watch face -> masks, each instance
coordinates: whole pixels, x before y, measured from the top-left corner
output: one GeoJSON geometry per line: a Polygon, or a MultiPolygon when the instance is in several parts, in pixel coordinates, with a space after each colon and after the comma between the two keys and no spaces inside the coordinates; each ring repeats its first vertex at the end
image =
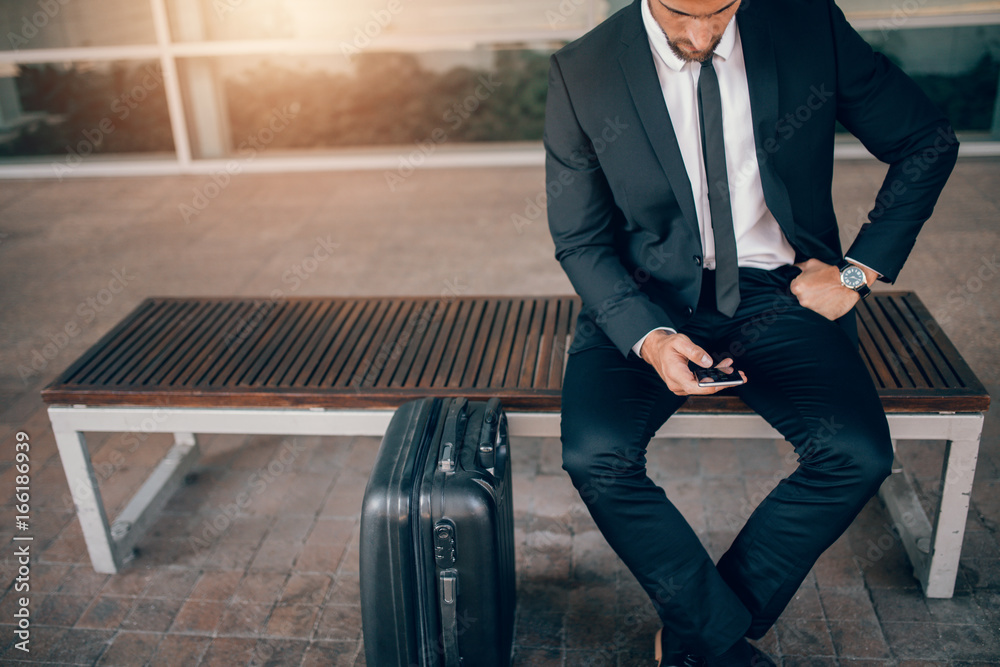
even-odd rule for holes
{"type": "Polygon", "coordinates": [[[841,276],[842,284],[849,289],[856,290],[861,286],[866,284],[866,280],[864,272],[859,268],[855,266],[847,266],[841,272],[841,276]]]}

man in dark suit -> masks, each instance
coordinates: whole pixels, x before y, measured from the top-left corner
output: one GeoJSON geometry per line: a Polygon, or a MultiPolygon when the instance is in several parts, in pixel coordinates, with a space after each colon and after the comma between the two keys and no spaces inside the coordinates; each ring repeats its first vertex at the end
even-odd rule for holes
{"type": "Polygon", "coordinates": [[[584,302],[564,378],[562,433],[564,466],[603,534],[649,595],[664,625],[655,645],[658,664],[751,665],[770,661],[745,640],[763,637],[785,607],[820,554],[840,536],[888,474],[892,456],[888,427],[875,389],[858,353],[853,308],[876,279],[894,282],[957,159],[957,141],[948,122],[909,78],[861,39],[831,0],[638,0],[559,52],[551,60],[545,136],[549,223],[558,259],[584,302]],[[720,388],[699,386],[692,369],[734,364],[745,383],[732,390],[793,443],[799,466],[760,503],[723,557],[715,565],[686,521],[645,472],[648,440],[689,395],[714,393],[720,388]],[[831,194],[835,127],[838,120],[889,168],[872,212],[845,255],[841,249],[831,194]]]}

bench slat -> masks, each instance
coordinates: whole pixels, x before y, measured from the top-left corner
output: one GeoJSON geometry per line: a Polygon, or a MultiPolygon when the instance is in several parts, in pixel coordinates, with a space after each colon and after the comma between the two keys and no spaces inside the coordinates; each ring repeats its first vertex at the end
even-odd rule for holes
{"type": "Polygon", "coordinates": [[[551,359],[551,366],[548,378],[548,390],[561,389],[564,369],[565,355],[568,349],[570,337],[575,326],[579,305],[576,300],[564,304],[560,304],[558,321],[555,338],[553,344],[551,359]]]}
{"type": "Polygon", "coordinates": [[[427,361],[421,374],[415,383],[419,386],[434,386],[434,380],[438,376],[445,352],[456,333],[455,328],[462,305],[454,301],[449,301],[444,307],[444,311],[438,331],[428,355],[427,361]]]}
{"type": "Polygon", "coordinates": [[[887,363],[877,347],[868,328],[868,323],[859,318],[858,324],[859,350],[863,359],[871,374],[877,389],[884,389],[887,385],[895,386],[897,381],[895,376],[890,372],[887,363]]]}
{"type": "MultiPolygon", "coordinates": [[[[434,395],[499,396],[512,410],[558,410],[566,346],[580,307],[576,297],[480,297],[302,298],[279,299],[147,299],[42,392],[45,402],[120,405],[304,407],[394,407],[416,397],[434,395]]],[[[860,349],[888,412],[982,411],[988,407],[990,397],[914,293],[880,291],[858,306],[860,349]]],[[[748,412],[739,397],[723,392],[711,397],[692,397],[680,410],[684,412],[748,412]]]]}
{"type": "Polygon", "coordinates": [[[934,353],[933,346],[919,343],[916,339],[914,331],[902,312],[900,305],[906,305],[895,302],[889,302],[882,305],[889,317],[897,329],[901,346],[898,350],[894,350],[894,359],[900,360],[904,358],[912,359],[915,366],[919,368],[929,387],[936,387],[961,386],[961,379],[948,371],[947,366],[936,363],[932,357],[934,353]],[[949,379],[946,374],[951,376],[949,379]]]}
{"type": "Polygon", "coordinates": [[[412,386],[408,381],[413,375],[414,366],[417,366],[417,378],[427,357],[417,355],[423,349],[427,341],[435,315],[440,305],[438,300],[432,300],[420,305],[407,325],[413,331],[404,345],[404,349],[395,372],[389,380],[388,386],[398,388],[412,386]]]}
{"type": "Polygon", "coordinates": [[[159,371],[174,355],[182,353],[184,347],[191,343],[191,338],[195,335],[204,316],[211,307],[207,304],[195,304],[194,308],[189,311],[182,317],[169,337],[160,336],[156,345],[151,346],[149,350],[120,382],[124,384],[146,384],[150,376],[159,371]]]}
{"type": "Polygon", "coordinates": [[[458,361],[462,364],[463,370],[458,388],[469,388],[478,386],[477,381],[482,367],[485,362],[485,352],[497,315],[500,304],[496,299],[486,299],[484,308],[482,313],[472,341],[472,347],[468,357],[460,357],[458,361]]]}
{"type": "Polygon", "coordinates": [[[927,334],[927,323],[933,322],[934,327],[939,326],[927,315],[923,322],[914,307],[907,299],[899,299],[892,302],[897,319],[907,326],[907,348],[921,359],[920,363],[926,367],[934,369],[940,387],[965,386],[961,373],[956,372],[947,359],[949,355],[943,352],[939,343],[927,334]]]}
{"type": "MultiPolygon", "coordinates": [[[[379,327],[366,354],[359,359],[353,371],[353,375],[347,381],[350,386],[359,390],[363,388],[372,386],[376,383],[389,362],[398,357],[398,338],[410,315],[412,304],[393,299],[389,308],[383,317],[379,327]]],[[[285,387],[295,383],[285,383],[285,387]]]]}
{"type": "Polygon", "coordinates": [[[152,300],[145,300],[115,328],[107,333],[63,373],[66,382],[86,382],[86,378],[103,364],[108,357],[116,352],[130,335],[141,326],[150,313],[165,306],[152,300]]]}
{"type": "Polygon", "coordinates": [[[131,385],[136,383],[136,378],[146,367],[155,365],[164,348],[183,330],[188,318],[196,313],[198,304],[182,304],[179,309],[169,317],[158,318],[154,326],[149,328],[140,344],[133,346],[119,359],[120,363],[108,370],[108,372],[97,381],[109,384],[131,385]]]}
{"type": "Polygon", "coordinates": [[[512,300],[508,302],[507,315],[502,332],[496,346],[496,354],[488,386],[501,387],[507,386],[506,381],[509,364],[515,362],[514,349],[518,343],[517,333],[521,325],[525,304],[522,300],[512,300]]]}
{"type": "Polygon", "coordinates": [[[226,303],[224,304],[210,304],[210,309],[199,326],[187,345],[179,348],[179,354],[171,358],[164,363],[160,370],[150,376],[146,381],[146,385],[173,385],[185,370],[190,369],[218,338],[220,332],[234,311],[238,310],[240,304],[226,303]]]}
{"type": "Polygon", "coordinates": [[[357,323],[351,337],[347,338],[338,351],[334,360],[320,384],[324,387],[349,386],[350,381],[356,374],[358,366],[363,358],[373,349],[380,332],[386,324],[386,319],[392,312],[392,302],[379,301],[371,308],[366,310],[357,323]]]}
{"type": "Polygon", "coordinates": [[[318,350],[319,356],[315,361],[303,368],[304,379],[303,384],[309,387],[318,387],[323,386],[324,378],[351,336],[356,334],[356,329],[366,316],[365,312],[375,307],[374,303],[354,302],[344,309],[343,317],[338,319],[337,325],[330,329],[322,345],[318,350]]]}
{"type": "Polygon", "coordinates": [[[450,301],[438,303],[432,320],[428,326],[423,340],[416,354],[416,361],[410,373],[404,382],[404,386],[431,386],[434,375],[440,361],[440,350],[447,344],[447,340],[451,332],[451,326],[454,320],[455,303],[450,301]]]}
{"type": "Polygon", "coordinates": [[[458,352],[467,334],[467,329],[474,305],[467,302],[458,301],[454,303],[455,312],[454,319],[447,343],[441,350],[441,358],[437,365],[434,374],[430,379],[430,387],[445,387],[454,368],[458,352]]]}
{"type": "Polygon", "coordinates": [[[387,347],[391,350],[391,344],[387,345],[386,340],[392,341],[392,332],[402,326],[402,318],[400,314],[404,304],[396,300],[389,302],[387,307],[383,311],[367,345],[359,345],[350,352],[340,385],[358,387],[364,386],[369,373],[376,372],[380,369],[374,367],[371,363],[365,364],[366,359],[378,360],[383,353],[388,354],[387,347]]]}
{"type": "Polygon", "coordinates": [[[880,351],[887,357],[887,361],[899,377],[901,386],[927,388],[931,386],[926,373],[917,365],[911,355],[903,353],[905,347],[903,339],[893,321],[886,315],[881,302],[875,301],[867,305],[875,325],[885,341],[880,347],[880,351]]]}
{"type": "Polygon", "coordinates": [[[463,386],[463,381],[468,370],[468,361],[471,357],[471,351],[477,340],[488,305],[484,300],[475,300],[471,305],[463,333],[457,348],[451,370],[448,373],[443,386],[450,389],[457,389],[463,386]]]}
{"type": "Polygon", "coordinates": [[[190,304],[174,303],[167,306],[163,311],[151,313],[149,317],[139,321],[135,330],[117,346],[109,348],[109,355],[91,370],[81,381],[97,385],[113,383],[112,378],[133,358],[137,351],[141,351],[153,338],[177,313],[181,313],[188,308],[190,304]]]}
{"type": "Polygon", "coordinates": [[[303,311],[311,306],[307,303],[281,304],[279,313],[269,328],[267,334],[259,339],[255,349],[244,357],[235,367],[226,383],[237,387],[246,386],[255,386],[264,369],[279,361],[282,349],[289,344],[292,333],[303,315],[303,311]]]}
{"type": "MultiPolygon", "coordinates": [[[[524,344],[520,371],[517,377],[516,386],[521,387],[529,387],[533,385],[538,371],[539,344],[524,344]]],[[[548,303],[544,300],[538,299],[532,301],[532,315],[529,328],[525,336],[525,341],[541,341],[542,329],[547,315],[548,303]]]]}
{"type": "Polygon", "coordinates": [[[281,364],[270,371],[266,379],[262,382],[262,386],[279,387],[285,379],[297,372],[305,362],[305,358],[311,349],[315,340],[322,335],[323,330],[322,325],[332,316],[333,306],[328,302],[320,302],[307,319],[281,364]]]}

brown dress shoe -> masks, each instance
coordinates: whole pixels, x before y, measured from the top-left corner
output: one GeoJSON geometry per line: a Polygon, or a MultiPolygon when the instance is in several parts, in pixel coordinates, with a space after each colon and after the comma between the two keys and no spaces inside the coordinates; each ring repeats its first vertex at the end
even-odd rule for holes
{"type": "MultiPolygon", "coordinates": [[[[656,633],[654,652],[657,667],[704,667],[705,663],[704,659],[690,654],[687,654],[679,658],[671,658],[669,663],[666,660],[663,645],[663,630],[662,628],[656,633]]],[[[761,667],[764,667],[762,662],[761,667]]]]}

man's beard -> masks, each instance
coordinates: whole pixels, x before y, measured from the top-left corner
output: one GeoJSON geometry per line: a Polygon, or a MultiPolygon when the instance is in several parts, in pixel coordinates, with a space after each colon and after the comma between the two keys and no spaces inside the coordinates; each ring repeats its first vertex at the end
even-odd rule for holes
{"type": "MultiPolygon", "coordinates": [[[[683,61],[688,62],[703,62],[711,58],[714,54],[714,52],[722,38],[722,34],[717,36],[710,45],[708,49],[694,53],[687,51],[681,50],[679,46],[664,33],[668,44],[674,54],[683,61]]],[[[684,45],[693,46],[689,42],[684,45]]]]}

